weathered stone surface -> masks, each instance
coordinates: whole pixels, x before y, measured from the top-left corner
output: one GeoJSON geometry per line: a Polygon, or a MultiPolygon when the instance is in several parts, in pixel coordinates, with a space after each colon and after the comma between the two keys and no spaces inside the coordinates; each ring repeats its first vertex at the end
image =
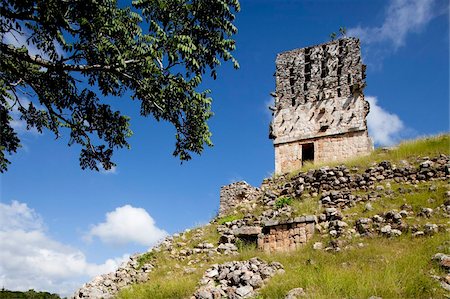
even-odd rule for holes
{"type": "Polygon", "coordinates": [[[447,255],[442,253],[438,253],[433,256],[433,260],[437,261],[441,267],[445,268],[449,270],[450,270],[450,255],[447,255]]]}
{"type": "Polygon", "coordinates": [[[241,297],[244,298],[248,297],[253,291],[253,287],[249,285],[245,285],[247,286],[243,286],[236,289],[236,294],[241,297]]]}
{"type": "Polygon", "coordinates": [[[263,286],[264,282],[277,273],[283,273],[283,267],[280,263],[274,262],[269,264],[257,258],[253,258],[247,261],[234,261],[221,264],[216,264],[207,270],[200,282],[200,286],[194,294],[193,298],[198,299],[232,298],[236,299],[253,297],[256,293],[257,289],[263,286]]]}
{"type": "Polygon", "coordinates": [[[285,295],[285,299],[298,299],[302,298],[306,296],[306,294],[303,288],[295,288],[291,290],[290,290],[286,296],[285,295]]]}
{"type": "Polygon", "coordinates": [[[242,204],[246,202],[250,202],[262,196],[262,191],[258,188],[253,187],[244,181],[240,181],[232,184],[221,187],[220,194],[220,199],[219,216],[223,216],[232,211],[237,205],[242,204]]]}
{"type": "Polygon", "coordinates": [[[72,298],[81,299],[79,298],[94,299],[106,299],[113,298],[120,288],[136,283],[141,283],[147,281],[148,275],[154,267],[150,264],[139,265],[138,259],[142,255],[137,254],[130,257],[128,261],[124,263],[114,272],[98,276],[88,283],[84,284],[80,289],[76,291],[72,298]]]}
{"type": "Polygon", "coordinates": [[[314,161],[331,161],[343,159],[357,155],[369,153],[374,147],[367,133],[366,117],[369,111],[369,104],[364,99],[363,90],[365,86],[365,67],[362,63],[359,40],[354,38],[344,38],[324,44],[285,52],[278,55],[276,61],[276,77],[275,110],[270,135],[274,139],[275,151],[275,172],[279,174],[301,168],[304,158],[307,159],[305,153],[313,148],[312,157],[314,161]]]}
{"type": "Polygon", "coordinates": [[[263,230],[263,234],[258,235],[258,248],[267,252],[284,251],[292,251],[306,244],[307,241],[311,239],[315,231],[315,224],[317,220],[315,216],[304,216],[284,221],[271,221],[265,222],[265,226],[263,230]]]}
{"type": "Polygon", "coordinates": [[[238,236],[243,235],[257,235],[261,233],[262,228],[259,226],[244,226],[233,230],[233,234],[238,236]]]}
{"type": "MultiPolygon", "coordinates": [[[[350,169],[343,165],[334,167],[324,167],[306,172],[300,172],[296,175],[288,180],[286,176],[282,175],[272,178],[264,180],[261,189],[265,190],[269,190],[276,195],[280,195],[282,193],[296,197],[297,190],[301,190],[314,196],[321,192],[321,203],[326,206],[333,207],[338,207],[351,206],[360,201],[365,201],[374,199],[371,193],[367,193],[367,198],[352,195],[349,191],[354,190],[358,190],[367,191],[373,189],[379,183],[388,183],[393,181],[397,183],[409,183],[416,184],[421,181],[450,178],[450,175],[446,173],[445,167],[449,162],[449,156],[445,155],[441,155],[428,159],[434,163],[428,168],[426,173],[419,179],[422,170],[419,166],[417,167],[404,163],[400,166],[383,161],[374,167],[369,167],[358,174],[358,169],[350,169]],[[290,187],[286,187],[287,181],[292,183],[290,187]],[[332,191],[340,191],[333,195],[332,191]]],[[[386,184],[386,189],[378,192],[387,195],[392,194],[389,184],[386,184]]],[[[406,186],[398,189],[400,193],[409,193],[413,190],[406,186]]],[[[423,213],[424,217],[430,216],[432,212],[428,210],[423,213]]],[[[448,205],[450,205],[450,193],[449,198],[448,205]]]]}

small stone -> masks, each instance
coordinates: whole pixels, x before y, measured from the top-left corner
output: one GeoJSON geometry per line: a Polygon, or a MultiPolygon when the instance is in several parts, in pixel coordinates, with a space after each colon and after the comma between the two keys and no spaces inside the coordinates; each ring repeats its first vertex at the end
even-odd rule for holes
{"type": "MultiPolygon", "coordinates": [[[[383,191],[384,190],[384,186],[380,185],[378,185],[377,187],[376,185],[376,190],[379,191],[383,191]]],[[[383,178],[384,180],[384,177],[383,178]]]]}
{"type": "Polygon", "coordinates": [[[414,233],[411,235],[414,237],[420,237],[425,235],[426,234],[422,231],[418,231],[414,233]]]}
{"type": "Polygon", "coordinates": [[[205,276],[211,278],[215,277],[219,275],[219,272],[215,269],[212,270],[208,272],[207,272],[205,276]]]}
{"type": "Polygon", "coordinates": [[[447,269],[450,269],[450,255],[447,255],[442,253],[438,253],[434,255],[432,259],[438,261],[440,266],[447,269]]]}
{"type": "Polygon", "coordinates": [[[214,245],[210,243],[204,243],[203,246],[203,248],[207,249],[211,249],[214,248],[214,245]]]}
{"type": "Polygon", "coordinates": [[[397,237],[401,235],[402,233],[400,230],[396,229],[392,229],[390,232],[391,236],[397,237]]]}
{"type": "Polygon", "coordinates": [[[450,292],[450,284],[444,281],[441,281],[440,283],[441,287],[447,291],[448,292],[450,292]]]}
{"type": "Polygon", "coordinates": [[[405,210],[401,210],[399,213],[399,215],[403,218],[408,216],[408,212],[405,210]]]}
{"type": "Polygon", "coordinates": [[[329,232],[330,236],[335,237],[339,234],[338,233],[337,230],[332,230],[330,231],[329,232]]]}
{"type": "Polygon", "coordinates": [[[420,216],[430,218],[433,212],[433,209],[429,208],[422,208],[420,213],[419,214],[420,216]]]}
{"type": "Polygon", "coordinates": [[[253,275],[249,281],[250,285],[254,287],[255,288],[259,288],[263,285],[263,281],[260,275],[258,274],[254,275],[253,275]]]}
{"type": "Polygon", "coordinates": [[[390,234],[391,232],[391,227],[390,225],[386,225],[382,227],[380,231],[382,232],[380,233],[386,234],[390,234]]]}
{"type": "Polygon", "coordinates": [[[423,168],[430,168],[434,163],[431,161],[429,160],[427,160],[425,161],[420,164],[420,168],[422,169],[423,168]]]}
{"type": "Polygon", "coordinates": [[[285,299],[296,299],[307,296],[303,288],[295,288],[291,290],[290,290],[285,297],[285,299]]]}
{"type": "Polygon", "coordinates": [[[190,274],[195,272],[196,270],[196,268],[185,268],[184,271],[185,274],[190,274]]]}
{"type": "Polygon", "coordinates": [[[243,274],[242,274],[240,278],[242,283],[242,284],[246,285],[244,284],[249,284],[250,279],[252,278],[252,274],[253,274],[251,271],[245,270],[243,274]]]}
{"type": "Polygon", "coordinates": [[[370,203],[366,203],[365,206],[364,210],[367,211],[372,211],[373,209],[372,204],[370,203]]]}
{"type": "Polygon", "coordinates": [[[384,219],[382,217],[378,215],[374,215],[372,218],[374,222],[378,222],[380,223],[384,221],[384,219]]]}
{"type": "Polygon", "coordinates": [[[323,249],[323,243],[321,242],[315,242],[313,245],[313,249],[315,250],[319,250],[323,249]]]}
{"type": "Polygon", "coordinates": [[[250,295],[253,291],[253,287],[249,285],[245,286],[243,286],[236,289],[236,294],[242,297],[244,297],[250,295]]]}
{"type": "Polygon", "coordinates": [[[439,227],[436,224],[428,223],[424,225],[424,233],[427,235],[432,235],[438,232],[439,231],[439,227]]]}

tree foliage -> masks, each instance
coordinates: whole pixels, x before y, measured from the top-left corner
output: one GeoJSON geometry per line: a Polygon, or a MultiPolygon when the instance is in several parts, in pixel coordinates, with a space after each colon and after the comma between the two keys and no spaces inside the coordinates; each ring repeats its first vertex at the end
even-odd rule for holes
{"type": "Polygon", "coordinates": [[[236,47],[232,36],[238,29],[232,24],[239,9],[238,0],[135,0],[128,6],[122,7],[114,0],[2,0],[0,4],[0,32],[1,36],[0,53],[0,104],[1,146],[0,171],[5,171],[9,162],[7,157],[17,151],[20,141],[11,123],[13,111],[20,114],[20,118],[27,123],[27,129],[35,128],[40,132],[46,129],[52,131],[58,139],[66,129],[70,135],[69,144],[81,144],[80,163],[82,168],[97,169],[99,161],[106,170],[115,165],[111,159],[114,149],[130,147],[126,139],[132,134],[129,125],[129,118],[107,105],[107,99],[131,94],[132,99],[140,101],[140,115],[146,116],[152,115],[155,119],[169,121],[176,129],[176,142],[173,154],[183,161],[191,159],[191,153],[201,153],[205,145],[211,145],[210,132],[206,122],[211,116],[211,100],[208,96],[210,90],[198,90],[204,74],[216,78],[216,70],[222,61],[231,60],[237,69],[239,65],[231,53],[236,47]]]}
{"type": "Polygon", "coordinates": [[[60,296],[56,294],[52,294],[48,292],[41,292],[35,291],[32,289],[25,292],[17,291],[10,291],[3,288],[0,291],[0,299],[53,299],[58,299],[62,298],[60,296]]]}

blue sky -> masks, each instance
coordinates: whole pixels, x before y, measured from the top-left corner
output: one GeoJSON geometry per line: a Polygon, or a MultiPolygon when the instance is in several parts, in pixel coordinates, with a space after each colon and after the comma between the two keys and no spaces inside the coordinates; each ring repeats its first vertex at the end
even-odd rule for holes
{"type": "Polygon", "coordinates": [[[105,100],[132,118],[131,150],[120,150],[114,155],[118,166],[111,172],[81,171],[78,162],[79,147],[67,147],[67,136],[55,141],[51,133],[26,132],[19,121],[14,124],[22,139],[23,147],[13,158],[8,171],[1,178],[0,228],[0,284],[10,289],[36,289],[52,291],[67,295],[94,275],[112,270],[126,255],[145,250],[163,236],[208,222],[218,210],[220,187],[240,179],[258,187],[264,177],[270,176],[274,169],[273,145],[268,138],[270,92],[275,89],[275,58],[277,53],[328,41],[330,33],[345,25],[349,34],[362,38],[364,64],[368,64],[366,98],[370,101],[369,130],[377,145],[391,145],[401,140],[449,131],[449,13],[447,0],[337,1],[241,1],[242,10],[237,16],[237,49],[234,54],[242,67],[236,72],[229,63],[219,68],[217,80],[205,79],[203,86],[212,90],[214,117],[209,121],[214,146],[183,165],[171,155],[174,145],[174,130],[169,125],[138,116],[138,104],[126,98],[105,100]]]}

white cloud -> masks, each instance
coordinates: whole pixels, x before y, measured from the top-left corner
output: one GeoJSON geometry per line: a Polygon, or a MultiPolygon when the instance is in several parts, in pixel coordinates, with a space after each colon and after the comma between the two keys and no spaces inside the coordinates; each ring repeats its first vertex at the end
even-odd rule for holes
{"type": "Polygon", "coordinates": [[[99,169],[100,173],[108,175],[106,174],[118,174],[117,169],[117,167],[115,166],[113,166],[108,170],[105,169],[100,162],[96,165],[99,169]]]}
{"type": "MultiPolygon", "coordinates": [[[[17,133],[21,134],[28,133],[34,135],[41,135],[41,133],[34,127],[27,129],[27,125],[25,120],[20,119],[21,114],[19,111],[19,104],[14,102],[9,98],[5,97],[6,100],[9,106],[12,107],[10,116],[13,118],[9,122],[11,126],[17,133]]],[[[21,96],[19,99],[21,105],[27,109],[31,102],[27,97],[21,96]]],[[[36,108],[41,110],[45,108],[41,106],[34,103],[33,104],[36,108]]]]}
{"type": "MultiPolygon", "coordinates": [[[[36,45],[32,43],[31,39],[29,39],[31,36],[31,32],[27,29],[17,32],[13,31],[9,31],[2,35],[2,42],[6,44],[12,45],[15,47],[25,47],[30,55],[34,56],[38,55],[45,59],[49,59],[48,55],[45,54],[43,50],[38,49],[36,45]]],[[[56,52],[60,57],[65,53],[59,43],[55,39],[54,44],[56,52]]]]}
{"type": "Polygon", "coordinates": [[[434,9],[435,4],[435,0],[392,0],[388,6],[383,24],[377,27],[360,27],[350,28],[347,35],[359,37],[364,42],[369,44],[376,43],[388,42],[394,50],[395,50],[404,45],[407,35],[412,32],[420,32],[429,22],[433,18],[438,15],[434,9]]]}
{"type": "Polygon", "coordinates": [[[0,285],[7,289],[24,291],[30,289],[43,290],[60,294],[66,296],[70,295],[86,281],[99,274],[114,271],[129,255],[107,260],[102,264],[88,263],[86,257],[80,250],[63,244],[53,239],[46,234],[42,218],[25,204],[13,200],[10,204],[0,203],[0,285]]]}
{"type": "Polygon", "coordinates": [[[29,208],[25,203],[21,203],[13,200],[10,205],[2,204],[0,201],[0,228],[2,231],[25,230],[43,230],[43,222],[40,216],[33,210],[29,208]]]}
{"type": "Polygon", "coordinates": [[[106,221],[98,224],[91,228],[87,236],[88,238],[97,237],[105,243],[115,245],[124,245],[128,243],[134,243],[146,246],[152,246],[167,235],[167,232],[157,227],[153,218],[143,208],[136,208],[129,205],[116,208],[114,211],[106,213],[106,221]]]}
{"type": "Polygon", "coordinates": [[[370,105],[370,111],[367,118],[369,133],[374,140],[375,143],[381,145],[391,145],[397,142],[400,138],[400,134],[405,130],[405,126],[399,117],[395,114],[387,112],[383,108],[378,105],[378,101],[376,97],[371,96],[367,96],[366,99],[370,105]]]}

